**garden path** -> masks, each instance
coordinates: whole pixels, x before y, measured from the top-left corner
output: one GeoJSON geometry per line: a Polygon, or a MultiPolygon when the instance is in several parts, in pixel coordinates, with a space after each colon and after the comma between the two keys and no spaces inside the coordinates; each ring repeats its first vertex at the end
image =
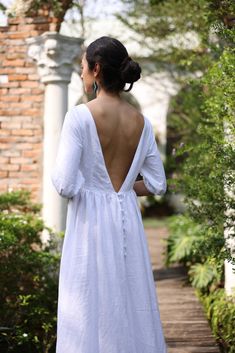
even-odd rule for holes
{"type": "Polygon", "coordinates": [[[219,353],[220,351],[211,332],[210,328],[201,304],[195,294],[194,290],[190,285],[186,283],[186,273],[183,267],[179,266],[173,266],[167,269],[164,265],[164,256],[165,240],[167,237],[168,231],[166,226],[149,227],[145,226],[146,233],[151,259],[154,277],[157,288],[158,298],[163,328],[167,344],[169,348],[168,353],[219,353]]]}

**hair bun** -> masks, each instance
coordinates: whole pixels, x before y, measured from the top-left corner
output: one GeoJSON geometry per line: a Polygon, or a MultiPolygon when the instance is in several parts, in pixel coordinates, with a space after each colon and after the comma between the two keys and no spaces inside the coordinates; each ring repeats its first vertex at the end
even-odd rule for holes
{"type": "Polygon", "coordinates": [[[135,82],[140,79],[141,69],[138,63],[132,60],[131,57],[127,56],[123,61],[120,68],[120,75],[122,80],[126,83],[131,83],[135,82]]]}

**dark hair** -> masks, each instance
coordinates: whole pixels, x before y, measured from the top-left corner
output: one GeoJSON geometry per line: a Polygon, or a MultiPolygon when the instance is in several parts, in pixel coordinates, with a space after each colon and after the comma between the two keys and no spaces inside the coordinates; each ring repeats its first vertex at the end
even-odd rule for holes
{"type": "Polygon", "coordinates": [[[102,36],[94,41],[87,47],[86,52],[86,60],[87,60],[89,69],[93,70],[96,63],[99,63],[101,68],[101,83],[105,90],[111,92],[130,91],[133,85],[140,77],[141,69],[138,63],[132,60],[129,56],[127,51],[124,45],[119,41],[117,39],[105,36],[102,36]],[[130,83],[130,87],[125,90],[124,89],[126,83],[130,83]]]}

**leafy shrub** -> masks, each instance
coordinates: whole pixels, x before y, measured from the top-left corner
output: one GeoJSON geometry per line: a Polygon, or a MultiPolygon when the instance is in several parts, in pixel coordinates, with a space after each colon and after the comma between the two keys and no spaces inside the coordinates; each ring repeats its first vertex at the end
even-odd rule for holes
{"type": "Polygon", "coordinates": [[[30,202],[30,194],[25,191],[18,191],[16,192],[0,194],[0,282],[1,286],[0,297],[1,304],[0,309],[0,352],[32,353],[37,352],[53,352],[55,342],[57,299],[57,282],[59,259],[57,252],[57,243],[53,240],[46,244],[42,243],[41,236],[44,229],[46,229],[39,215],[40,205],[35,205],[30,202]]]}
{"type": "MultiPolygon", "coordinates": [[[[224,260],[233,261],[232,254],[224,237],[225,227],[229,232],[229,236],[234,239],[235,235],[234,230],[235,215],[234,208],[234,172],[233,168],[235,157],[234,144],[235,126],[234,122],[235,106],[235,82],[234,78],[235,58],[233,45],[235,37],[234,28],[230,29],[226,28],[217,18],[215,22],[215,14],[212,13],[214,31],[217,32],[218,50],[214,49],[219,56],[215,55],[214,61],[200,79],[196,78],[187,82],[186,86],[174,101],[170,116],[172,128],[178,131],[178,141],[175,146],[175,171],[171,182],[175,185],[176,189],[185,195],[184,201],[187,207],[187,214],[172,226],[172,235],[169,239],[168,259],[172,261],[186,262],[190,267],[189,274],[195,286],[202,289],[211,286],[213,281],[223,284],[223,272],[221,268],[224,260]],[[216,273],[219,268],[220,281],[216,273]],[[177,164],[180,159],[181,163],[177,164]],[[216,271],[212,270],[212,266],[216,271]]],[[[231,10],[228,2],[226,2],[227,9],[231,10]]]]}
{"type": "MultiPolygon", "coordinates": [[[[231,259],[229,251],[225,252],[224,226],[226,220],[226,228],[231,229],[230,236],[234,238],[234,228],[233,226],[235,219],[234,213],[230,213],[225,220],[225,215],[226,209],[234,209],[234,199],[232,195],[234,187],[234,173],[232,168],[235,154],[232,142],[225,139],[225,132],[224,128],[225,124],[229,124],[231,136],[234,136],[234,125],[235,97],[233,92],[235,92],[234,74],[235,62],[235,56],[229,51],[225,51],[220,59],[207,73],[201,80],[200,107],[201,115],[191,116],[194,121],[191,125],[195,128],[192,134],[193,139],[184,139],[183,135],[176,147],[176,157],[183,159],[183,163],[177,166],[176,173],[173,182],[178,190],[185,195],[185,202],[187,206],[189,216],[197,223],[202,224],[209,230],[204,234],[206,238],[206,243],[211,245],[205,248],[212,255],[219,258],[226,258],[231,259]],[[225,194],[225,186],[231,192],[225,194]]],[[[190,82],[194,87],[194,81],[190,82]]],[[[190,131],[190,127],[184,131],[190,131]]],[[[196,84],[198,91],[198,81],[196,84]]],[[[195,105],[199,102],[195,101],[195,105]]],[[[180,124],[180,132],[182,128],[180,124]]]]}
{"type": "Polygon", "coordinates": [[[169,223],[170,234],[167,240],[168,247],[167,248],[167,262],[168,264],[176,262],[184,263],[182,264],[187,265],[191,263],[196,261],[195,245],[202,239],[202,227],[194,222],[190,218],[185,215],[178,216],[171,216],[169,223]]]}
{"type": "Polygon", "coordinates": [[[210,240],[208,240],[208,245],[205,239],[208,232],[208,228],[195,222],[189,215],[185,214],[183,215],[178,215],[170,217],[169,226],[170,234],[167,240],[167,251],[166,262],[168,265],[175,262],[181,263],[187,267],[190,281],[194,287],[203,291],[203,292],[207,292],[213,288],[221,286],[223,274],[223,260],[219,261],[209,254],[206,250],[210,244],[210,240]]]}
{"type": "Polygon", "coordinates": [[[207,315],[208,319],[210,322],[215,336],[223,349],[223,352],[235,353],[235,296],[227,296],[224,289],[219,289],[207,295],[203,295],[199,294],[200,299],[204,305],[207,315]]]}

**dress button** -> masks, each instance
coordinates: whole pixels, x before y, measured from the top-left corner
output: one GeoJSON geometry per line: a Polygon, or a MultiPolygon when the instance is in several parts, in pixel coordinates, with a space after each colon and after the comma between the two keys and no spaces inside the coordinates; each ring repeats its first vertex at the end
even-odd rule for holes
{"type": "Polygon", "coordinates": [[[118,195],[120,203],[124,202],[123,201],[123,195],[119,194],[121,195],[118,195]]]}

